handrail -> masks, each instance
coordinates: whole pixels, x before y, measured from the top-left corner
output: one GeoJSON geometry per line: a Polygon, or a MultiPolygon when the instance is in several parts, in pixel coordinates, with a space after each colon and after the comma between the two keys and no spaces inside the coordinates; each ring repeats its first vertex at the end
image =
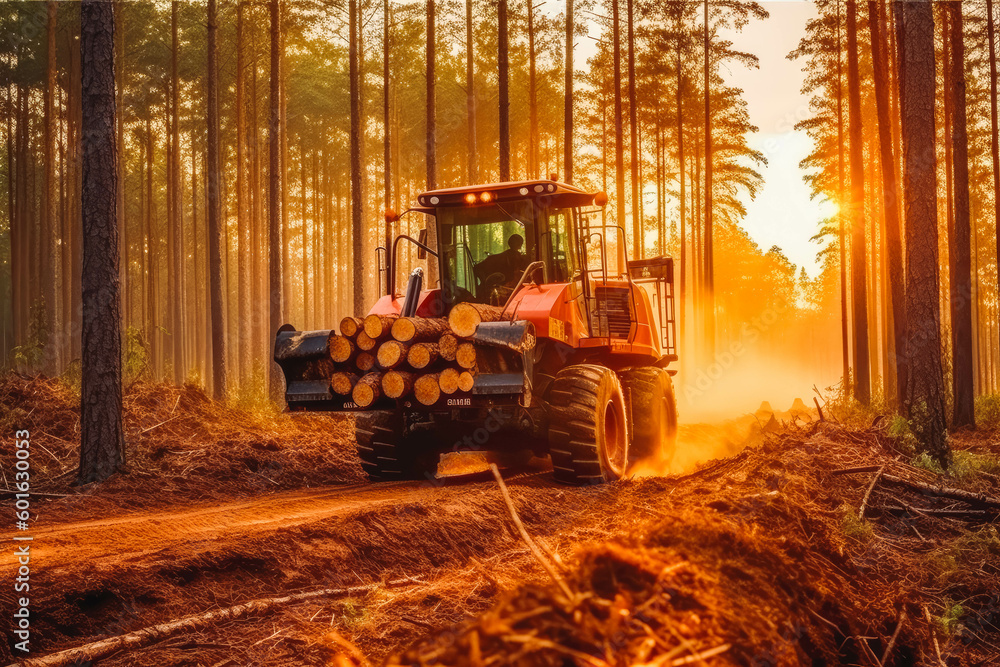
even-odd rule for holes
{"type": "Polygon", "coordinates": [[[544,269],[545,265],[541,260],[530,263],[524,270],[517,285],[504,305],[503,310],[504,312],[511,303],[515,295],[520,291],[520,289],[525,283],[528,276],[538,270],[539,266],[544,269]]]}
{"type": "Polygon", "coordinates": [[[399,235],[395,237],[392,246],[392,251],[389,257],[388,263],[390,268],[389,277],[387,281],[387,295],[395,299],[396,275],[396,260],[398,255],[397,250],[399,241],[405,239],[428,252],[438,258],[439,253],[428,246],[407,235],[399,235]]]}

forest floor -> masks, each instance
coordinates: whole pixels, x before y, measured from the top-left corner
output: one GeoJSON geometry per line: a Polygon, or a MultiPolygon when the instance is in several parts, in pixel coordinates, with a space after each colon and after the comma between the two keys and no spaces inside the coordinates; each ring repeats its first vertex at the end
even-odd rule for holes
{"type": "MultiPolygon", "coordinates": [[[[295,665],[299,664],[590,665],[998,664],[1000,660],[1000,536],[993,499],[1000,494],[1000,435],[985,431],[957,434],[955,474],[939,476],[913,457],[903,436],[892,437],[884,419],[867,428],[820,420],[734,436],[734,426],[684,426],[678,447],[689,453],[711,441],[719,458],[684,474],[641,477],[587,489],[558,486],[542,464],[503,474],[526,531],[551,555],[535,557],[519,534],[492,475],[475,473],[422,482],[365,484],[353,448],[351,418],[252,414],[216,404],[195,388],[137,384],[125,397],[129,471],[100,485],[72,486],[80,432],[74,393],[56,380],[15,376],[0,379],[0,429],[6,443],[17,429],[29,429],[32,449],[31,658],[44,656],[203,612],[300,592],[367,585],[366,590],[279,603],[232,620],[215,622],[98,660],[100,665],[295,665]],[[943,487],[968,491],[965,500],[940,495],[943,487]]],[[[15,608],[13,531],[0,528],[0,614],[9,620],[15,608]]],[[[0,448],[1,481],[10,489],[13,448],[0,448]]],[[[6,627],[1,662],[22,659],[6,627]]],[[[0,505],[14,513],[9,492],[0,505]]]]}

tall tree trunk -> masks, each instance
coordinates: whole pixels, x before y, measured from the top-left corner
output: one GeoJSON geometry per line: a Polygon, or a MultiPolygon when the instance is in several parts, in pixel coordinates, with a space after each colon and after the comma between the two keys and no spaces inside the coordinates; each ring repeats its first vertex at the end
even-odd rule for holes
{"type": "Polygon", "coordinates": [[[638,140],[638,119],[635,74],[634,0],[627,0],[626,6],[627,16],[628,65],[628,89],[629,109],[631,168],[630,178],[631,182],[631,201],[633,248],[633,259],[642,259],[644,255],[643,225],[641,217],[639,171],[639,163],[641,156],[638,140]]]}
{"type": "Polygon", "coordinates": [[[682,45],[680,32],[682,21],[678,15],[678,39],[676,59],[676,108],[677,112],[676,125],[678,160],[680,245],[680,269],[679,320],[680,324],[678,332],[679,337],[678,348],[684,351],[686,325],[687,279],[687,241],[686,230],[687,226],[685,180],[685,168],[683,113],[682,45]]]}
{"type": "Polygon", "coordinates": [[[892,339],[894,343],[894,364],[896,376],[896,394],[892,397],[898,405],[902,405],[906,380],[905,356],[901,353],[905,348],[905,323],[903,270],[896,162],[892,142],[892,123],[890,119],[889,84],[886,40],[884,30],[885,16],[877,0],[868,0],[868,11],[875,90],[882,184],[882,199],[884,207],[888,269],[891,297],[892,339]]]}
{"type": "Polygon", "coordinates": [[[922,445],[943,465],[950,460],[946,432],[944,383],[941,362],[940,310],[938,275],[938,217],[937,213],[934,115],[935,93],[934,27],[931,1],[915,0],[902,4],[903,34],[902,73],[903,91],[902,100],[904,147],[904,178],[907,268],[906,300],[907,344],[906,352],[910,362],[904,408],[922,445]]]}
{"type": "MultiPolygon", "coordinates": [[[[384,175],[383,190],[384,207],[387,209],[391,207],[392,198],[391,161],[390,103],[390,5],[389,0],[384,0],[383,7],[383,117],[382,122],[383,128],[383,171],[384,175]]],[[[391,234],[387,234],[386,243],[387,251],[391,251],[391,234]]]]}
{"type": "Polygon", "coordinates": [[[837,134],[838,154],[838,207],[840,278],[840,295],[841,325],[843,396],[851,395],[851,385],[848,325],[847,242],[845,226],[845,214],[844,210],[846,201],[845,191],[844,152],[845,148],[843,126],[843,77],[840,2],[837,6],[837,134]]]}
{"type": "Polygon", "coordinates": [[[236,174],[238,257],[237,261],[238,335],[238,361],[236,375],[241,383],[248,379],[252,371],[252,346],[253,342],[251,293],[253,281],[250,261],[252,250],[251,232],[252,222],[248,214],[249,197],[246,170],[246,143],[247,139],[245,90],[246,70],[245,0],[237,0],[237,58],[235,87],[236,137],[236,174]]]}
{"type": "Polygon", "coordinates": [[[286,32],[284,28],[286,21],[287,4],[283,1],[279,6],[281,27],[279,40],[279,121],[280,163],[281,181],[279,185],[280,189],[282,256],[282,300],[281,319],[285,322],[290,321],[291,291],[290,254],[291,250],[289,224],[289,210],[288,199],[290,187],[289,182],[287,122],[286,60],[285,47],[286,32]]]}
{"type": "Polygon", "coordinates": [[[566,13],[565,82],[564,105],[564,174],[565,182],[572,183],[573,179],[573,160],[574,142],[573,138],[574,68],[574,0],[566,0],[566,13]]]}
{"type": "Polygon", "coordinates": [[[147,272],[146,293],[147,308],[146,319],[146,328],[150,350],[152,374],[156,380],[160,380],[160,362],[162,358],[162,349],[160,343],[160,321],[158,303],[158,281],[159,273],[158,250],[158,240],[154,232],[153,223],[154,218],[153,191],[154,146],[151,119],[147,116],[145,125],[146,189],[145,223],[147,254],[146,268],[147,272]]]}
{"type": "Polygon", "coordinates": [[[499,96],[499,182],[506,182],[510,180],[510,140],[509,117],[509,93],[508,86],[509,82],[508,39],[508,0],[498,0],[498,74],[499,96]]]}
{"type": "MultiPolygon", "coordinates": [[[[269,126],[268,131],[269,150],[268,229],[268,246],[267,250],[269,287],[269,327],[267,341],[272,341],[282,323],[282,245],[281,208],[282,172],[280,132],[280,80],[281,14],[278,0],[269,0],[270,14],[269,126]]],[[[269,364],[269,395],[272,401],[279,402],[282,394],[283,378],[280,368],[272,359],[269,364]]]]}
{"type": "Polygon", "coordinates": [[[528,74],[529,119],[528,158],[527,178],[539,178],[548,176],[540,172],[538,119],[535,39],[534,14],[534,0],[527,0],[527,16],[529,69],[528,74]]]}
{"type": "MultiPolygon", "coordinates": [[[[436,151],[437,147],[436,132],[436,15],[435,0],[427,0],[427,5],[426,82],[426,186],[429,191],[437,187],[436,151]]],[[[437,258],[428,253],[426,270],[427,286],[431,288],[435,287],[439,281],[437,258]]],[[[434,220],[429,220],[427,227],[428,233],[427,238],[429,247],[437,250],[437,229],[434,220]]],[[[503,83],[501,81],[501,110],[503,107],[503,83]]],[[[507,0],[501,0],[502,5],[507,0]]],[[[503,149],[501,143],[501,154],[503,149]]]]}
{"type": "Polygon", "coordinates": [[[619,0],[610,0],[612,5],[613,74],[614,85],[613,89],[615,116],[615,155],[616,189],[615,199],[617,232],[618,271],[624,273],[626,261],[626,240],[624,235],[625,223],[624,144],[623,117],[621,91],[620,11],[619,0]]]}
{"type": "Polygon", "coordinates": [[[82,0],[81,7],[82,121],[87,130],[83,135],[82,217],[83,221],[83,305],[81,385],[81,447],[78,479],[82,483],[104,480],[122,468],[125,462],[122,418],[120,285],[119,262],[119,238],[117,226],[117,172],[115,106],[113,4],[107,0],[82,0]]]}
{"type": "Polygon", "coordinates": [[[709,19],[709,1],[705,0],[704,9],[704,46],[705,58],[704,69],[705,119],[705,148],[704,152],[705,166],[705,180],[704,191],[705,201],[704,224],[704,276],[703,280],[704,292],[703,296],[705,353],[707,359],[714,360],[715,352],[716,324],[714,289],[714,241],[713,218],[713,148],[710,79],[711,49],[711,39],[709,19]]]}
{"type": "MultiPolygon", "coordinates": [[[[990,133],[994,198],[994,228],[996,239],[996,245],[997,257],[1000,257],[1000,127],[998,127],[998,100],[996,38],[994,15],[993,0],[986,0],[987,24],[987,37],[989,52],[990,128],[990,133]]],[[[1000,271],[998,271],[998,292],[1000,292],[1000,271]]]]}
{"type": "Polygon", "coordinates": [[[363,228],[362,165],[362,130],[359,49],[359,30],[361,17],[358,5],[359,0],[350,0],[349,8],[350,32],[349,58],[350,78],[350,167],[352,230],[352,258],[354,263],[355,275],[353,289],[353,314],[358,315],[366,313],[363,272],[361,272],[364,240],[363,228]]]}
{"type": "Polygon", "coordinates": [[[208,70],[207,75],[207,126],[208,231],[210,278],[211,337],[212,341],[213,394],[216,399],[223,399],[227,394],[227,368],[224,311],[224,297],[222,267],[221,189],[222,185],[221,161],[219,138],[218,59],[217,30],[217,0],[208,0],[207,21],[208,70]]]}
{"type": "Polygon", "coordinates": [[[964,39],[962,3],[950,2],[943,7],[950,17],[950,86],[947,90],[951,97],[954,201],[954,226],[949,236],[951,329],[952,333],[953,427],[974,426],[974,370],[972,324],[971,236],[969,190],[969,178],[964,39]]]}
{"type": "Polygon", "coordinates": [[[47,3],[47,24],[46,35],[47,49],[46,82],[44,98],[44,200],[42,204],[42,277],[44,284],[45,319],[47,330],[47,341],[43,366],[46,371],[53,374],[60,369],[59,340],[61,328],[57,317],[58,293],[56,283],[56,261],[59,251],[57,243],[56,224],[58,217],[58,199],[56,195],[55,155],[56,121],[54,107],[54,98],[56,91],[56,30],[57,4],[52,0],[47,3]]]}
{"type": "Polygon", "coordinates": [[[171,77],[172,107],[172,150],[169,167],[171,174],[172,193],[171,222],[174,229],[173,238],[173,262],[171,280],[173,315],[172,325],[174,380],[179,385],[185,380],[186,371],[183,350],[184,333],[183,310],[184,286],[183,278],[184,268],[184,235],[183,194],[180,164],[179,106],[180,102],[178,67],[179,54],[178,14],[180,2],[173,0],[171,8],[172,24],[171,77]]]}
{"type": "Polygon", "coordinates": [[[476,99],[474,75],[474,46],[473,23],[473,0],[465,0],[466,12],[466,95],[468,134],[467,146],[468,160],[468,174],[469,184],[474,184],[479,182],[476,118],[476,99]]]}
{"type": "Polygon", "coordinates": [[[863,133],[860,96],[860,83],[858,63],[857,22],[857,6],[855,0],[848,0],[846,4],[847,22],[848,100],[851,183],[851,215],[852,235],[851,252],[855,363],[854,364],[855,380],[853,384],[854,398],[859,402],[866,405],[870,402],[871,392],[867,299],[864,176],[863,133]]]}

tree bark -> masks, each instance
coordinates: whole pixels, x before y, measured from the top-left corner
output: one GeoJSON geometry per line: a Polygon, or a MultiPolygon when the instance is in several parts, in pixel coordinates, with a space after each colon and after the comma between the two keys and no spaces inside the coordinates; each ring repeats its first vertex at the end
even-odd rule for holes
{"type": "MultiPolygon", "coordinates": [[[[427,71],[426,84],[426,188],[433,191],[437,186],[436,152],[437,148],[436,121],[436,13],[435,0],[427,0],[427,24],[426,67],[427,71]]],[[[439,275],[437,259],[428,253],[426,270],[427,286],[432,288],[438,285],[439,275]]],[[[427,224],[428,236],[428,246],[437,250],[437,228],[433,219],[429,219],[427,224]]],[[[501,82],[501,96],[503,93],[503,82],[501,82]]],[[[359,309],[358,314],[363,313],[359,309]]]]}
{"type": "Polygon", "coordinates": [[[625,172],[624,159],[623,113],[621,95],[621,60],[620,37],[620,15],[619,0],[610,0],[612,5],[613,74],[613,88],[615,120],[615,165],[616,187],[615,199],[616,223],[621,230],[616,231],[619,272],[625,271],[626,252],[626,241],[624,237],[625,221],[625,208],[624,201],[625,191],[624,176],[625,172]]]}
{"type": "Polygon", "coordinates": [[[527,0],[528,58],[529,135],[528,142],[528,167],[526,177],[531,178],[540,178],[548,176],[540,172],[538,119],[535,38],[534,15],[534,0],[527,0]]]}
{"type": "Polygon", "coordinates": [[[238,331],[238,362],[235,374],[241,382],[250,376],[252,365],[252,311],[251,298],[252,280],[250,261],[252,251],[251,232],[252,223],[248,215],[248,200],[246,166],[246,113],[245,90],[246,49],[245,38],[245,0],[237,0],[237,42],[236,46],[237,56],[235,88],[236,136],[236,177],[238,253],[237,265],[238,331]]]}
{"type": "Polygon", "coordinates": [[[867,405],[871,398],[865,249],[866,247],[864,197],[864,164],[857,35],[857,6],[855,0],[848,0],[846,4],[847,20],[848,100],[851,182],[851,201],[850,206],[852,231],[851,254],[853,311],[854,321],[854,377],[853,390],[854,398],[860,403],[867,405]]]}
{"type": "Polygon", "coordinates": [[[837,3],[837,133],[838,155],[838,210],[839,238],[840,282],[840,295],[843,393],[844,397],[851,395],[850,354],[850,346],[848,329],[847,250],[844,207],[846,200],[845,191],[843,113],[843,78],[840,3],[837,3]]]}
{"type": "Polygon", "coordinates": [[[904,178],[906,237],[906,289],[907,353],[909,362],[906,399],[904,409],[920,442],[935,459],[944,464],[948,463],[950,456],[947,443],[943,376],[941,363],[940,304],[939,297],[934,112],[935,92],[934,25],[931,2],[927,0],[915,0],[902,3],[903,34],[902,73],[903,90],[902,103],[904,146],[904,178]]]}
{"type": "MultiPolygon", "coordinates": [[[[270,18],[269,124],[268,129],[269,152],[268,227],[268,247],[267,251],[269,286],[269,327],[267,341],[272,341],[282,323],[282,254],[281,204],[282,176],[280,133],[280,85],[281,15],[279,0],[269,0],[270,18]]],[[[269,363],[269,395],[272,401],[280,402],[283,392],[283,372],[272,359],[269,363]]]]}
{"type": "Polygon", "coordinates": [[[184,235],[183,194],[180,163],[179,107],[180,103],[178,64],[180,53],[178,26],[179,1],[174,0],[171,4],[171,26],[172,34],[171,65],[172,123],[171,134],[172,150],[169,167],[171,175],[172,192],[171,223],[174,229],[173,236],[173,262],[171,280],[171,298],[173,314],[171,335],[173,340],[173,362],[174,380],[177,385],[182,384],[186,375],[183,343],[185,326],[183,320],[184,276],[184,235]]]}
{"type": "Polygon", "coordinates": [[[952,427],[975,426],[974,407],[974,370],[972,324],[971,237],[965,66],[962,2],[947,2],[943,7],[950,19],[950,86],[945,92],[951,96],[952,146],[954,198],[954,218],[952,232],[949,236],[951,326],[952,336],[952,374],[953,406],[952,427]]]}
{"type": "Polygon", "coordinates": [[[565,56],[566,60],[565,69],[564,118],[564,178],[566,183],[573,183],[573,159],[574,141],[573,137],[574,71],[574,0],[566,0],[566,37],[565,56]]]}
{"type": "Polygon", "coordinates": [[[877,0],[868,0],[869,25],[874,76],[882,184],[882,196],[884,208],[890,291],[892,330],[895,352],[893,362],[896,373],[896,395],[891,398],[902,406],[906,381],[906,371],[905,356],[901,353],[905,348],[905,326],[903,270],[898,193],[896,174],[896,163],[892,142],[892,124],[890,118],[888,65],[886,39],[883,30],[885,17],[877,0]]]}
{"type": "Polygon", "coordinates": [[[208,51],[207,68],[207,132],[208,232],[209,252],[212,366],[213,371],[212,384],[214,398],[223,399],[227,393],[226,332],[224,318],[224,300],[222,257],[221,194],[221,161],[219,139],[218,60],[217,29],[217,0],[207,0],[207,41],[208,51]]]}
{"type": "MultiPolygon", "coordinates": [[[[996,244],[997,256],[1000,257],[1000,127],[998,127],[998,101],[996,41],[993,0],[986,0],[987,24],[987,37],[989,53],[990,127],[992,167],[994,198],[994,229],[996,237],[996,244]]],[[[998,290],[1000,290],[1000,272],[998,272],[998,290]]]]}
{"type": "Polygon", "coordinates": [[[47,4],[47,20],[46,37],[47,47],[46,82],[44,98],[44,197],[42,213],[42,273],[44,284],[45,319],[48,333],[43,366],[51,375],[61,370],[59,337],[61,333],[57,315],[58,295],[56,281],[56,261],[59,256],[59,247],[56,242],[56,225],[58,218],[58,199],[55,187],[55,126],[54,97],[56,93],[56,32],[57,2],[50,0],[47,4]]]}
{"type": "Polygon", "coordinates": [[[474,75],[474,46],[473,23],[473,0],[466,0],[466,40],[467,44],[466,53],[466,96],[468,131],[467,149],[468,157],[468,174],[469,184],[477,184],[479,179],[478,170],[478,160],[476,118],[476,99],[474,75]]]}
{"type": "MultiPolygon", "coordinates": [[[[351,230],[353,258],[356,267],[361,267],[364,247],[362,180],[362,132],[359,49],[358,45],[360,21],[359,0],[349,0],[350,40],[349,50],[350,86],[350,168],[352,231],[351,230]]],[[[353,288],[353,311],[362,314],[365,310],[364,274],[355,276],[353,288]]]]}
{"type": "Polygon", "coordinates": [[[79,482],[84,483],[104,480],[124,467],[124,443],[122,421],[120,285],[119,260],[119,238],[117,226],[117,163],[113,4],[107,0],[83,0],[81,6],[82,124],[89,130],[82,135],[83,286],[81,393],[81,444],[79,482]]]}
{"type": "Polygon", "coordinates": [[[498,63],[499,107],[499,182],[505,182],[510,181],[510,140],[509,117],[509,104],[508,15],[508,0],[498,0],[498,63]]]}
{"type": "Polygon", "coordinates": [[[628,78],[628,91],[629,107],[631,170],[630,176],[631,184],[631,203],[633,246],[632,259],[643,259],[644,253],[643,224],[641,218],[639,171],[639,162],[641,158],[638,140],[638,122],[635,68],[634,0],[627,0],[628,78]]]}

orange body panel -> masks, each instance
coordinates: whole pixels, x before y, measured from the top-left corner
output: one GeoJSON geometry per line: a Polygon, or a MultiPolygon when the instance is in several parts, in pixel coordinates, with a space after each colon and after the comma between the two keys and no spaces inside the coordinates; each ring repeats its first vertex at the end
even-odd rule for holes
{"type": "Polygon", "coordinates": [[[572,347],[580,347],[580,340],[588,335],[587,324],[581,313],[582,294],[579,294],[579,289],[574,283],[557,283],[542,285],[529,284],[522,287],[515,295],[504,313],[514,319],[531,321],[535,328],[536,336],[558,340],[572,347]]]}

